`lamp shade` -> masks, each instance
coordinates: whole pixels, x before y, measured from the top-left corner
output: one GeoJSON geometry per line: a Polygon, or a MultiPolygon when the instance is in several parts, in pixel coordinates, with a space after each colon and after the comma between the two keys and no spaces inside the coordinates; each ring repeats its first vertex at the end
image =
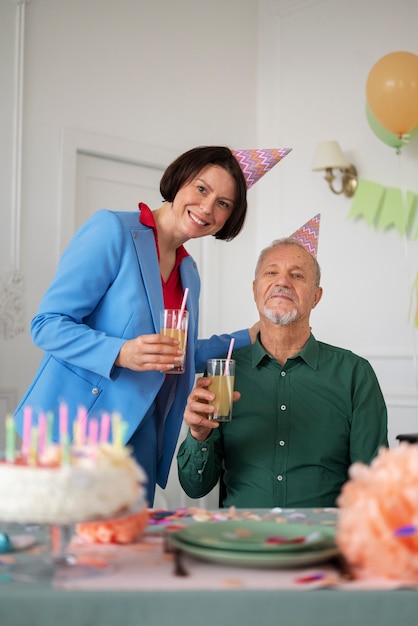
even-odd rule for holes
{"type": "Polygon", "coordinates": [[[326,141],[318,143],[316,153],[313,162],[312,168],[314,171],[327,169],[328,168],[335,168],[344,169],[349,167],[349,164],[346,160],[337,141],[326,141]]]}

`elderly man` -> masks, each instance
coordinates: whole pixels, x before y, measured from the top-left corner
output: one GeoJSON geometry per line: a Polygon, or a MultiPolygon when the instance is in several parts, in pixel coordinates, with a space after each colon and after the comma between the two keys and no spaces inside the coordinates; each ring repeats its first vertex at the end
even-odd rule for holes
{"type": "Polygon", "coordinates": [[[213,394],[207,389],[211,379],[203,377],[198,380],[188,399],[184,417],[189,429],[186,439],[180,446],[177,459],[180,482],[186,493],[193,498],[202,497],[214,488],[221,475],[225,488],[222,505],[226,507],[334,507],[342,486],[347,479],[349,466],[355,461],[370,462],[382,446],[387,446],[387,410],[377,378],[369,362],[350,351],[317,341],[311,332],[309,315],[321,300],[320,269],[313,250],[308,251],[300,240],[293,236],[275,242],[261,253],[256,268],[253,292],[260,318],[260,331],[256,343],[233,353],[236,364],[234,408],[232,421],[221,424],[207,418],[213,411],[213,394]]]}

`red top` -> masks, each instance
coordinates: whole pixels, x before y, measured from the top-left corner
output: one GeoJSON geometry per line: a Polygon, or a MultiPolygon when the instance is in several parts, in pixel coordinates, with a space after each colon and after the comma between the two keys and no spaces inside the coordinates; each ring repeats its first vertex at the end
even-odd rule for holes
{"type": "MultiPolygon", "coordinates": [[[[180,309],[182,302],[184,293],[179,270],[180,264],[183,258],[190,256],[182,244],[176,251],[176,259],[174,267],[166,283],[161,276],[162,290],[163,290],[164,308],[180,309]]],[[[152,212],[148,206],[144,203],[140,202],[138,206],[140,211],[140,215],[139,219],[141,223],[153,229],[158,258],[159,260],[160,256],[158,242],[158,235],[155,220],[152,212]]]]}

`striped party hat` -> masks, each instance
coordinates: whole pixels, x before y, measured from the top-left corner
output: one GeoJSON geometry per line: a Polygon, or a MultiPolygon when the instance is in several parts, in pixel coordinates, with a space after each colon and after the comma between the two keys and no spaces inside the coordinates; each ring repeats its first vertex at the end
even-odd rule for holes
{"type": "Polygon", "coordinates": [[[290,234],[290,238],[298,239],[303,245],[306,250],[316,258],[317,256],[319,233],[320,218],[320,214],[317,214],[291,235],[290,234]]]}
{"type": "Polygon", "coordinates": [[[274,149],[263,149],[241,150],[231,150],[240,165],[247,183],[247,190],[291,151],[291,148],[276,148],[274,149]]]}

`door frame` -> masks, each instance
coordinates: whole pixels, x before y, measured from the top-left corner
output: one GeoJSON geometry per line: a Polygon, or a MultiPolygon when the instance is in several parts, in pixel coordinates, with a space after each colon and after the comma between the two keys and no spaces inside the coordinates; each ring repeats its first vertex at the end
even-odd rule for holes
{"type": "Polygon", "coordinates": [[[57,259],[61,256],[75,230],[76,202],[77,154],[83,154],[135,165],[145,166],[164,171],[169,163],[178,155],[169,148],[135,142],[113,137],[73,129],[63,128],[60,133],[59,164],[57,244],[57,259]]]}

